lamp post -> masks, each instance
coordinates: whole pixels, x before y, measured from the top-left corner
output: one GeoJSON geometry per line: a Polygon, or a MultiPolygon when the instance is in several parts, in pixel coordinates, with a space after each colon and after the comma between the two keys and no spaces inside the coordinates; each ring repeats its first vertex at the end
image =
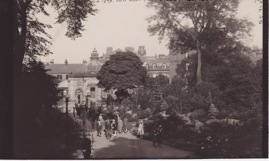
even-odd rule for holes
{"type": "Polygon", "coordinates": [[[89,94],[88,93],[90,92],[87,92],[86,99],[86,103],[83,108],[82,110],[81,117],[82,115],[83,127],[83,136],[85,136],[85,128],[87,121],[86,122],[86,117],[88,109],[88,100],[89,94]]]}
{"type": "Polygon", "coordinates": [[[68,153],[69,144],[68,139],[69,141],[69,133],[68,118],[68,109],[69,95],[66,90],[65,92],[64,90],[64,95],[66,106],[66,148],[68,153]]]}
{"type": "Polygon", "coordinates": [[[86,107],[89,108],[88,103],[89,105],[88,97],[89,99],[90,95],[89,91],[87,91],[86,100],[86,107]]]}

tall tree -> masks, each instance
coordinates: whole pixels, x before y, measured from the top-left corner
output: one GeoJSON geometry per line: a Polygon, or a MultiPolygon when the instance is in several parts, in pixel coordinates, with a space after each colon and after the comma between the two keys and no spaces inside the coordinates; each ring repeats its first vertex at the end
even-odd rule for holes
{"type": "Polygon", "coordinates": [[[15,114],[17,116],[21,113],[23,109],[19,107],[21,107],[22,86],[21,82],[22,76],[22,68],[23,62],[26,57],[33,59],[36,59],[36,56],[39,56],[51,54],[51,51],[47,48],[50,43],[51,38],[45,29],[51,28],[51,25],[43,23],[38,17],[41,15],[49,16],[48,7],[54,7],[58,15],[56,23],[62,23],[66,22],[67,28],[66,36],[72,39],[79,37],[84,29],[82,22],[86,20],[88,14],[94,14],[96,11],[92,0],[15,0],[14,3],[15,12],[14,31],[15,36],[14,37],[15,40],[14,45],[14,62],[14,82],[15,90],[14,94],[15,114]]]}
{"type": "Polygon", "coordinates": [[[193,50],[197,50],[197,57],[196,82],[199,85],[202,81],[201,67],[202,63],[201,58],[204,53],[218,53],[215,51],[225,47],[225,42],[232,40],[237,45],[240,39],[248,35],[252,24],[245,19],[237,19],[235,16],[239,4],[239,0],[229,0],[225,1],[213,0],[208,0],[206,1],[151,1],[148,3],[148,7],[153,7],[157,12],[156,14],[148,19],[149,23],[156,22],[154,25],[150,24],[148,31],[153,35],[159,35],[159,39],[163,39],[166,35],[170,40],[168,45],[170,50],[174,52],[179,52],[183,54],[188,51],[193,50]]]}
{"type": "MultiPolygon", "coordinates": [[[[188,62],[192,62],[189,68],[190,92],[197,93],[206,98],[210,91],[212,95],[212,102],[208,101],[209,104],[213,102],[217,108],[228,110],[229,109],[234,109],[237,113],[242,114],[247,111],[256,108],[257,110],[261,108],[262,80],[262,65],[261,60],[254,62],[250,59],[250,56],[241,49],[235,50],[235,48],[226,48],[227,50],[213,56],[209,54],[205,54],[202,60],[203,65],[202,70],[204,77],[203,82],[200,87],[191,83],[195,80],[195,71],[194,69],[197,63],[197,59],[193,56],[190,56],[188,62]]],[[[184,66],[186,61],[184,60],[181,65],[178,66],[177,71],[179,75],[183,76],[186,72],[184,66]]],[[[190,98],[199,98],[197,97],[190,96],[190,98]]],[[[250,52],[255,52],[255,50],[250,52]]]]}
{"type": "MultiPolygon", "coordinates": [[[[39,114],[45,117],[45,113],[41,113],[42,108],[48,111],[52,110],[52,105],[56,105],[60,98],[59,94],[60,90],[57,89],[56,77],[47,74],[47,70],[45,69],[45,65],[41,62],[36,61],[32,60],[23,65],[21,82],[23,95],[21,97],[22,99],[20,107],[23,109],[19,116],[15,118],[20,120],[19,124],[17,124],[21,126],[16,127],[16,131],[19,128],[23,128],[19,130],[26,131],[26,128],[32,129],[31,125],[38,116],[39,114]]],[[[15,135],[19,135],[18,133],[15,135]]]]}
{"type": "Polygon", "coordinates": [[[97,78],[99,81],[98,86],[104,88],[108,90],[112,89],[117,91],[116,92],[117,98],[122,98],[121,101],[124,97],[128,96],[128,89],[133,89],[137,87],[144,86],[146,79],[147,73],[146,68],[142,66],[143,64],[139,57],[135,54],[130,52],[119,52],[115,54],[110,56],[110,60],[105,63],[100,70],[97,76],[97,78]]]}
{"type": "Polygon", "coordinates": [[[97,11],[93,7],[95,6],[91,0],[28,0],[15,0],[15,12],[17,13],[15,17],[15,26],[14,30],[15,36],[15,46],[14,51],[15,57],[15,71],[20,73],[24,56],[28,56],[35,59],[39,55],[47,55],[51,53],[47,47],[50,42],[51,37],[46,31],[47,28],[51,28],[51,25],[42,23],[38,17],[41,14],[49,16],[49,14],[46,7],[52,6],[57,11],[58,15],[56,23],[60,23],[67,22],[67,29],[66,36],[70,38],[74,39],[81,36],[81,33],[84,29],[82,23],[86,19],[88,14],[93,14],[97,11]]]}

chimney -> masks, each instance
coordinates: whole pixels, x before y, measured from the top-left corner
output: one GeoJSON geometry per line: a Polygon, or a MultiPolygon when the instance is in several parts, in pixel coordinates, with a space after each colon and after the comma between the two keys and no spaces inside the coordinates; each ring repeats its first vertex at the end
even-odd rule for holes
{"type": "Polygon", "coordinates": [[[50,64],[54,64],[54,59],[51,59],[50,62],[50,64]]]}
{"type": "Polygon", "coordinates": [[[83,59],[83,64],[87,64],[87,60],[83,59]]]}

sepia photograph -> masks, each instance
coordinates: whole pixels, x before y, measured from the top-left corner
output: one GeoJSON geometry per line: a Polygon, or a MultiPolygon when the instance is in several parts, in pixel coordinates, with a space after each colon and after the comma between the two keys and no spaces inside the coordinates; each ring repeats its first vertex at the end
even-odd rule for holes
{"type": "Polygon", "coordinates": [[[14,92],[12,159],[213,159],[268,158],[264,151],[265,147],[264,132],[264,119],[268,112],[264,111],[263,88],[263,79],[263,11],[263,0],[257,0],[15,0],[14,35],[14,92]]]}

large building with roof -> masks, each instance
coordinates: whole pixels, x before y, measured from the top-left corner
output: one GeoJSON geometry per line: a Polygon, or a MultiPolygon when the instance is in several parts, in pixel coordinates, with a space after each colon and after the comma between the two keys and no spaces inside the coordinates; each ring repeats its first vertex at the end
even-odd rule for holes
{"type": "MultiPolygon", "coordinates": [[[[101,57],[95,48],[92,52],[89,61],[84,60],[79,64],[72,64],[65,60],[65,62],[61,64],[56,64],[52,61],[46,64],[46,68],[49,69],[48,73],[57,77],[60,81],[58,88],[66,90],[70,97],[70,103],[87,103],[94,102],[98,104],[110,94],[114,97],[113,92],[106,92],[102,89],[97,86],[98,81],[96,77],[103,64],[108,60],[110,56],[118,52],[123,50],[119,49],[113,50],[113,47],[107,47],[106,52],[101,57]]],[[[176,64],[180,63],[184,56],[180,55],[177,57],[170,57],[164,54],[152,56],[146,56],[146,51],[144,46],[139,46],[138,52],[136,53],[133,47],[126,47],[124,51],[131,51],[137,54],[140,58],[143,63],[143,65],[147,70],[150,77],[155,77],[161,74],[171,78],[175,75],[176,64]]]]}
{"type": "MultiPolygon", "coordinates": [[[[70,99],[71,104],[78,103],[88,103],[88,106],[91,102],[100,103],[101,103],[102,99],[107,97],[108,93],[106,92],[102,89],[97,86],[98,81],[96,77],[103,64],[100,60],[99,55],[96,49],[94,49],[88,62],[84,60],[83,63],[79,64],[69,64],[66,59],[65,64],[55,64],[52,62],[46,66],[49,70],[48,73],[57,77],[60,81],[58,88],[67,91],[70,97],[69,101],[70,99]]],[[[75,105],[71,105],[72,108],[75,105]]]]}

